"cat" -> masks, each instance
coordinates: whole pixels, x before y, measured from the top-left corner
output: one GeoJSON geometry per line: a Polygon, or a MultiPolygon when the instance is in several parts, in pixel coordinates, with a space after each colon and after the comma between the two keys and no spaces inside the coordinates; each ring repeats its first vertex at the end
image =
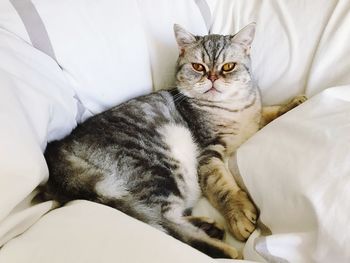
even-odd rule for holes
{"type": "MultiPolygon", "coordinates": [[[[176,88],[169,90],[163,90],[133,99],[90,118],[76,127],[71,134],[61,140],[52,142],[47,145],[45,156],[49,170],[49,179],[44,188],[43,199],[53,199],[62,204],[77,199],[85,199],[110,206],[165,232],[212,257],[229,258],[238,258],[238,253],[235,248],[223,242],[223,231],[213,220],[203,217],[195,217],[191,215],[191,210],[202,194],[223,214],[228,223],[229,229],[238,240],[246,240],[255,228],[257,217],[257,210],[247,194],[237,184],[225,164],[227,158],[235,152],[238,147],[259,129],[264,119],[259,91],[251,76],[249,49],[254,38],[255,24],[250,24],[234,35],[217,35],[195,36],[178,25],[174,25],[175,36],[179,47],[179,54],[176,70],[176,88]]],[[[288,106],[268,109],[266,123],[287,111],[288,106]]]]}

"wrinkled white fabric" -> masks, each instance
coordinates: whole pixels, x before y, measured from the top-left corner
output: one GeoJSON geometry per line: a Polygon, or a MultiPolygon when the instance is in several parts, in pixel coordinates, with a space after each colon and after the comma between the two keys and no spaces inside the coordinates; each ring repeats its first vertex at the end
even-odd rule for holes
{"type": "MultiPolygon", "coordinates": [[[[211,24],[210,33],[231,34],[250,22],[257,21],[256,37],[252,49],[252,71],[261,90],[264,104],[281,103],[300,93],[307,93],[311,100],[267,126],[238,150],[239,168],[245,184],[261,211],[261,220],[272,232],[271,236],[258,229],[244,246],[244,256],[249,260],[277,262],[349,262],[349,236],[346,225],[350,201],[347,193],[349,169],[349,102],[350,64],[349,1],[283,1],[207,0],[212,12],[211,21],[205,21],[194,1],[146,0],[120,1],[105,0],[96,2],[84,0],[73,1],[10,0],[32,5],[38,16],[16,10],[10,1],[0,1],[0,244],[0,262],[108,262],[118,259],[122,262],[163,262],[167,254],[167,262],[213,262],[207,257],[167,236],[110,208],[87,202],[75,202],[66,207],[55,210],[40,218],[53,207],[51,201],[34,206],[29,203],[36,186],[47,179],[47,169],[42,153],[47,141],[60,138],[69,133],[77,122],[132,97],[172,85],[174,81],[174,65],[178,52],[171,25],[176,22],[198,35],[206,34],[206,25],[211,24]],[[45,34],[54,54],[45,55],[35,41],[45,34]],[[37,32],[28,34],[28,28],[42,28],[46,32],[37,32]],[[131,232],[135,245],[127,240],[131,232]],[[160,248],[153,252],[154,243],[160,248]],[[42,26],[35,26],[39,20],[42,26]]],[[[223,220],[216,211],[209,208],[204,201],[194,211],[223,220]]],[[[227,241],[239,247],[243,246],[228,236],[227,241]]]]}
{"type": "Polygon", "coordinates": [[[245,184],[261,212],[260,219],[272,232],[271,236],[257,237],[254,245],[255,250],[266,258],[272,256],[285,259],[289,262],[349,262],[350,258],[350,234],[348,230],[348,213],[350,206],[350,142],[350,85],[327,89],[307,102],[268,125],[241,147],[238,153],[238,162],[245,184]]]}
{"type": "Polygon", "coordinates": [[[0,143],[0,246],[9,239],[23,231],[40,217],[44,211],[38,207],[27,211],[19,212],[15,207],[23,209],[31,204],[24,205],[24,200],[39,183],[47,179],[48,174],[46,164],[42,152],[46,146],[47,140],[60,138],[71,131],[76,125],[75,117],[77,109],[76,102],[73,97],[73,91],[69,86],[61,70],[55,62],[44,54],[34,49],[27,43],[12,34],[0,28],[0,143]]]}

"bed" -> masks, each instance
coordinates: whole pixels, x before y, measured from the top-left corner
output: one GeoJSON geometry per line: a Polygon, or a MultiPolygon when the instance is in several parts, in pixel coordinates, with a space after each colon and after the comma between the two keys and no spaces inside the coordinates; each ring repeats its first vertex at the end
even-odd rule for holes
{"type": "MultiPolygon", "coordinates": [[[[123,262],[239,262],[240,260],[214,260],[167,235],[112,208],[82,200],[73,201],[62,207],[51,201],[34,205],[30,202],[38,186],[47,180],[48,172],[43,153],[48,141],[63,138],[80,122],[91,116],[133,97],[173,85],[174,64],[178,53],[172,29],[174,23],[180,24],[195,34],[201,35],[209,33],[232,34],[253,20],[257,23],[256,34],[252,49],[252,72],[261,90],[264,105],[282,104],[298,94],[307,94],[309,100],[266,126],[244,144],[228,162],[229,169],[240,171],[240,179],[259,209],[260,215],[257,229],[244,244],[227,235],[226,241],[241,249],[246,262],[350,262],[350,216],[350,32],[350,2],[345,0],[294,1],[224,0],[75,0],[2,0],[0,7],[0,263],[37,262],[123,262]],[[137,71],[132,67],[137,62],[137,71]]],[[[195,209],[194,213],[212,217],[222,222],[220,214],[203,198],[195,209]]]]}

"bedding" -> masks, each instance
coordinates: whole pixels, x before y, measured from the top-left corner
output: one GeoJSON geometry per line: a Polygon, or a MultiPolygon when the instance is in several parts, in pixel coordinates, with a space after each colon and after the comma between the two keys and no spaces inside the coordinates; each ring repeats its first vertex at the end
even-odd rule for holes
{"type": "MultiPolygon", "coordinates": [[[[211,262],[215,261],[162,233],[113,209],[85,201],[76,201],[58,209],[52,201],[34,205],[30,204],[34,189],[48,178],[47,168],[42,154],[47,142],[65,136],[80,122],[90,116],[131,97],[173,85],[173,66],[178,52],[172,31],[172,23],[179,23],[196,34],[214,33],[229,34],[252,21],[257,21],[257,30],[251,53],[253,74],[262,91],[264,104],[282,103],[301,92],[311,97],[309,101],[268,125],[243,145],[228,165],[233,168],[236,160],[242,181],[261,211],[259,227],[244,245],[227,236],[227,241],[242,248],[245,259],[260,262],[349,262],[350,235],[347,228],[350,197],[346,190],[349,186],[350,143],[349,139],[350,119],[350,32],[350,1],[280,1],[208,0],[198,1],[143,0],[123,1],[119,0],[87,1],[0,0],[0,250],[0,262],[109,262],[116,259],[121,262],[166,262],[211,262]]],[[[207,215],[222,220],[221,216],[203,199],[194,212],[198,214],[207,215]]]]}
{"type": "Polygon", "coordinates": [[[300,106],[266,127],[240,148],[237,156],[239,169],[244,179],[245,184],[260,210],[260,221],[268,228],[260,237],[255,238],[250,245],[266,260],[270,262],[279,262],[280,258],[288,262],[348,262],[350,257],[348,248],[350,244],[350,235],[348,231],[348,212],[350,208],[350,195],[348,190],[350,185],[350,120],[350,85],[328,88],[300,106]]]}
{"type": "Polygon", "coordinates": [[[0,114],[0,168],[0,246],[18,234],[22,232],[44,213],[49,210],[47,206],[32,207],[27,210],[23,210],[22,202],[47,175],[47,168],[42,152],[46,145],[46,141],[62,137],[69,132],[76,124],[75,118],[77,110],[72,90],[67,83],[60,69],[54,61],[48,60],[46,55],[34,49],[14,35],[4,30],[0,29],[0,114]]]}

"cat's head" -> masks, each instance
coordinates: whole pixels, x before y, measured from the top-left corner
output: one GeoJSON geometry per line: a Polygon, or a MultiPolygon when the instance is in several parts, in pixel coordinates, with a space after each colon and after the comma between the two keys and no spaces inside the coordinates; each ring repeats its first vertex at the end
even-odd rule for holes
{"type": "Polygon", "coordinates": [[[224,101],[234,97],[252,87],[252,79],[250,73],[250,58],[249,54],[255,31],[255,23],[251,23],[234,35],[217,35],[195,36],[177,24],[174,25],[175,36],[179,47],[180,53],[177,64],[176,83],[180,92],[189,97],[214,101],[224,101]]]}

